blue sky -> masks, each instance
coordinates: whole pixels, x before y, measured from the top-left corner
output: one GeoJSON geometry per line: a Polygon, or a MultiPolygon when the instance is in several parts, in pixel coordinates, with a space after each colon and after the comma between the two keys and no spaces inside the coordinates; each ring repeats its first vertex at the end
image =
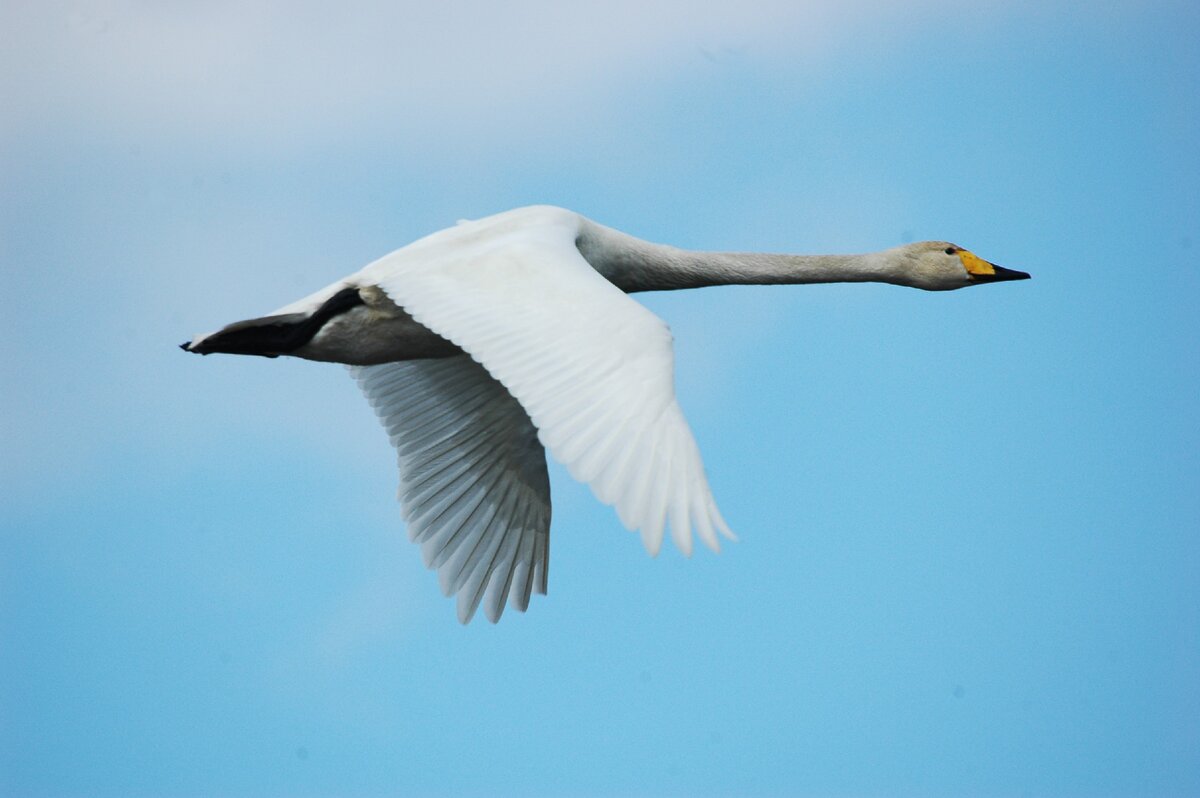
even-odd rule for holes
{"type": "Polygon", "coordinates": [[[636,795],[1182,796],[1200,793],[1200,313],[1200,13],[1193,3],[745,3],[352,4],[335,13],[315,4],[216,4],[162,10],[127,2],[6,4],[0,68],[0,262],[5,279],[0,540],[0,791],[9,796],[636,795]],[[647,558],[635,537],[557,467],[549,594],[499,623],[461,626],[399,523],[393,456],[370,410],[339,367],[301,362],[185,357],[174,346],[194,333],[280,306],[454,220],[536,202],[560,204],[644,238],[694,248],[853,253],[926,238],[950,239],[1034,280],[938,295],[878,285],[725,288],[639,297],[675,331],[678,389],[723,512],[742,540],[721,553],[647,558]]]}

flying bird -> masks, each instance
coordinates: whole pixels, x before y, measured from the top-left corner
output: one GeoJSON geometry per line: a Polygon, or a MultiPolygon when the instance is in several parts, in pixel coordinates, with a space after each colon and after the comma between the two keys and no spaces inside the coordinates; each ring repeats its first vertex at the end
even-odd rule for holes
{"type": "Polygon", "coordinates": [[[497,622],[507,604],[526,611],[532,592],[547,593],[551,506],[545,449],[616,512],[626,528],[638,531],[648,553],[658,554],[667,528],[677,548],[690,556],[694,534],[716,552],[720,537],[736,540],[714,503],[695,441],[674,395],[672,338],[667,325],[626,293],[719,285],[880,282],[937,291],[1028,278],[1029,274],[997,266],[949,242],[918,242],[875,253],[852,255],[795,255],[690,251],[640,240],[562,208],[535,205],[465,222],[424,237],[375,261],[360,271],[266,316],[234,323],[182,345],[189,352],[293,357],[346,364],[381,420],[398,454],[402,516],[428,567],[436,569],[445,595],[457,594],[458,619],[466,624],[482,602],[487,619],[497,622]]]}

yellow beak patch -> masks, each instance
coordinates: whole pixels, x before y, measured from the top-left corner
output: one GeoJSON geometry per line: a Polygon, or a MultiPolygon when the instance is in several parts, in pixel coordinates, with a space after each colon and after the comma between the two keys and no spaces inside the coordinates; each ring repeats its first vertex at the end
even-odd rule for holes
{"type": "Polygon", "coordinates": [[[976,275],[995,275],[995,269],[993,265],[970,252],[966,250],[960,249],[957,253],[961,261],[969,274],[976,275]]]}

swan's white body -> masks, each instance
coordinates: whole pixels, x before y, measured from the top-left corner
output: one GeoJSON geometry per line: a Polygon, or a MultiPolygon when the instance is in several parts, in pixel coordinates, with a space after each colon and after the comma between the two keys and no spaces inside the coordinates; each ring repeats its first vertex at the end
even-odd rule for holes
{"type": "MultiPolygon", "coordinates": [[[[466,623],[482,601],[489,620],[497,621],[507,601],[524,611],[532,591],[546,592],[550,503],[543,445],[604,503],[613,505],[626,528],[639,531],[646,550],[657,554],[667,528],[681,552],[691,554],[693,531],[714,551],[720,535],[734,539],[713,500],[695,441],[674,395],[672,339],[667,326],[625,292],[737,282],[883,281],[936,289],[970,285],[973,261],[998,269],[944,242],[929,245],[955,255],[953,268],[910,247],[862,256],[794,256],[694,253],[640,241],[560,208],[542,206],[518,209],[436,232],[388,255],[352,275],[265,318],[227,327],[261,326],[273,319],[309,319],[350,288],[355,306],[326,320],[305,344],[284,354],[348,364],[398,450],[401,500],[410,536],[421,544],[427,565],[437,568],[444,592],[458,594],[459,619],[466,623]]],[[[184,346],[193,351],[246,351],[218,348],[221,330],[184,346]]]]}

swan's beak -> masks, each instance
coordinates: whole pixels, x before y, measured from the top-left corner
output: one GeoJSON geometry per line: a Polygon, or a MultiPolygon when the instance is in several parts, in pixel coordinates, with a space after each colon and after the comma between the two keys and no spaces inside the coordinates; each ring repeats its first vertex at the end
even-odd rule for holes
{"type": "Polygon", "coordinates": [[[1031,275],[1025,272],[1009,269],[992,264],[989,264],[993,272],[987,274],[978,274],[972,273],[968,276],[972,281],[981,283],[992,282],[1016,280],[1030,279],[1031,275]]]}
{"type": "Polygon", "coordinates": [[[1030,279],[1031,275],[1027,273],[998,266],[982,259],[967,250],[959,250],[958,255],[968,273],[968,278],[973,282],[981,283],[1016,280],[1030,279]]]}

